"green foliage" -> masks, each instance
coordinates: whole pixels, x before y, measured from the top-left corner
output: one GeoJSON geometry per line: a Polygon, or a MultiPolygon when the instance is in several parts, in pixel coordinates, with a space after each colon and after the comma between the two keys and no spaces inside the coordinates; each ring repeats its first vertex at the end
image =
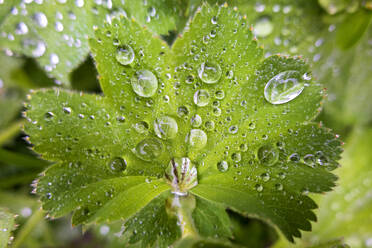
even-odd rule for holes
{"type": "Polygon", "coordinates": [[[262,49],[258,47],[247,22],[232,8],[203,5],[180,38],[176,40],[172,48],[135,22],[124,17],[116,18],[95,31],[96,38],[89,42],[95,60],[104,97],[56,89],[35,91],[30,96],[27,105],[25,132],[29,135],[35,151],[45,159],[57,162],[43,173],[37,184],[37,192],[41,197],[43,207],[53,217],[60,217],[72,211],[74,225],[101,222],[124,221],[126,227],[122,234],[126,243],[139,243],[143,247],[154,245],[162,247],[170,245],[182,235],[194,235],[225,240],[232,237],[229,219],[224,209],[229,208],[246,216],[257,217],[279,228],[289,240],[300,236],[299,230],[311,230],[310,222],[317,219],[312,211],[317,205],[306,194],[310,192],[319,193],[331,190],[337,177],[329,172],[337,167],[340,151],[340,141],[326,129],[311,122],[319,112],[324,94],[321,85],[311,81],[309,68],[301,59],[275,56],[264,59],[262,49]],[[191,189],[188,197],[169,194],[176,190],[168,180],[191,180],[197,175],[191,170],[195,164],[197,171],[198,185],[191,189]],[[163,176],[168,163],[174,171],[179,169],[172,158],[187,157],[183,170],[187,170],[187,177],[181,179],[176,172],[163,176]]]}
{"type": "Polygon", "coordinates": [[[15,219],[14,215],[10,213],[4,209],[0,208],[0,247],[3,248],[7,247],[7,246],[10,241],[11,232],[14,228],[14,223],[15,223],[14,219],[15,219]]]}
{"type": "Polygon", "coordinates": [[[35,1],[28,3],[16,1],[10,5],[11,1],[6,1],[5,6],[0,8],[5,11],[0,13],[0,21],[4,19],[1,28],[3,34],[0,40],[0,47],[5,48],[9,51],[35,58],[47,73],[52,77],[57,79],[57,83],[68,85],[70,81],[69,73],[84,61],[89,52],[88,37],[93,36],[93,27],[103,25],[104,21],[111,22],[112,17],[121,14],[132,16],[155,32],[161,34],[166,34],[170,31],[182,27],[186,20],[185,12],[187,5],[180,4],[180,0],[160,1],[150,0],[145,3],[135,0],[123,1],[119,0],[98,2],[79,0],[59,1],[53,0],[40,3],[35,1]],[[5,13],[9,13],[11,7],[11,13],[5,16],[5,13]]]}

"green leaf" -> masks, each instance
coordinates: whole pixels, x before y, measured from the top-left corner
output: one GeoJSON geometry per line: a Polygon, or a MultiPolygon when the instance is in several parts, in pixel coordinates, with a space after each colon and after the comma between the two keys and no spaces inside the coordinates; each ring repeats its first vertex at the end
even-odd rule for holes
{"type": "Polygon", "coordinates": [[[337,31],[336,40],[337,44],[343,49],[347,49],[351,47],[356,44],[363,34],[366,32],[371,20],[372,12],[362,9],[357,12],[348,16],[342,23],[337,31]]]}
{"type": "Polygon", "coordinates": [[[339,181],[339,185],[334,192],[328,194],[317,201],[320,207],[319,214],[319,222],[314,227],[313,235],[307,235],[306,239],[314,240],[323,242],[338,237],[344,237],[346,243],[354,247],[365,247],[372,234],[372,218],[370,211],[372,206],[371,195],[372,173],[371,168],[372,156],[369,149],[371,145],[372,133],[372,129],[357,129],[350,135],[345,147],[345,152],[341,161],[343,165],[338,171],[339,181]]]}
{"type": "Polygon", "coordinates": [[[7,247],[7,246],[10,241],[11,232],[14,228],[15,223],[15,219],[14,215],[10,213],[4,209],[0,208],[0,247],[4,248],[7,247]]]}
{"type": "Polygon", "coordinates": [[[317,206],[305,193],[310,192],[320,193],[331,190],[337,177],[329,172],[338,166],[340,141],[330,131],[311,122],[319,112],[324,95],[322,86],[311,80],[309,68],[302,59],[279,56],[263,57],[263,50],[258,47],[248,24],[236,11],[225,6],[213,8],[205,4],[196,14],[181,37],[176,40],[172,48],[135,22],[124,17],[113,18],[111,23],[95,30],[96,38],[90,40],[91,49],[96,63],[104,96],[81,94],[58,89],[37,91],[29,96],[26,115],[28,122],[24,127],[35,150],[45,159],[57,162],[46,171],[37,184],[37,191],[46,210],[55,218],[74,211],[73,224],[122,221],[128,228],[124,230],[125,243],[130,242],[146,247],[155,244],[161,247],[170,246],[182,231],[182,236],[218,237],[225,241],[231,238],[230,222],[224,209],[229,208],[245,215],[254,216],[280,228],[289,240],[301,235],[299,230],[311,230],[310,220],[317,219],[312,211],[317,206]],[[151,229],[151,223],[161,222],[161,227],[151,229]],[[173,215],[181,225],[175,231],[173,215]],[[138,219],[146,219],[147,225],[140,225],[138,219]],[[147,217],[153,208],[155,217],[147,217]]]}

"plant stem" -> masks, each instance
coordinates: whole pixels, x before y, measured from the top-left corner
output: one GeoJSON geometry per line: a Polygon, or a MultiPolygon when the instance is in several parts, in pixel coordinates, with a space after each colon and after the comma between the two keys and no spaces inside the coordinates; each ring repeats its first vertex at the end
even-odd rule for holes
{"type": "Polygon", "coordinates": [[[39,209],[34,213],[22,227],[19,232],[12,246],[12,248],[18,248],[24,241],[34,228],[40,221],[44,216],[44,213],[42,209],[39,209]]]}
{"type": "Polygon", "coordinates": [[[194,196],[189,194],[190,195],[182,196],[174,195],[173,203],[176,208],[176,213],[179,221],[181,225],[182,237],[183,239],[187,236],[197,236],[197,232],[192,218],[192,213],[195,208],[195,200],[194,196]]]}

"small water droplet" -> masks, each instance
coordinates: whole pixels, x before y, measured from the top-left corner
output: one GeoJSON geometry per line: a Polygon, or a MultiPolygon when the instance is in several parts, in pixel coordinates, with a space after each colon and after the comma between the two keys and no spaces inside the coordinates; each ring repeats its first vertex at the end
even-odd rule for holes
{"type": "Polygon", "coordinates": [[[225,94],[223,90],[219,90],[215,92],[215,97],[220,100],[224,99],[225,95],[225,94]]]}
{"type": "Polygon", "coordinates": [[[194,95],[194,102],[197,106],[202,107],[208,105],[210,98],[209,92],[206,90],[200,89],[202,90],[197,90],[194,95]]]}
{"type": "Polygon", "coordinates": [[[289,156],[289,160],[292,162],[299,162],[300,160],[300,155],[298,153],[294,153],[289,156]]]}
{"type": "Polygon", "coordinates": [[[207,136],[205,132],[203,130],[199,129],[192,129],[188,135],[187,140],[190,146],[196,149],[200,149],[205,147],[207,143],[207,136]]]}
{"type": "Polygon", "coordinates": [[[262,164],[267,166],[271,166],[275,164],[278,161],[279,157],[279,153],[277,149],[273,146],[271,144],[267,144],[260,147],[257,152],[257,157],[262,164]]]}
{"type": "Polygon", "coordinates": [[[48,20],[45,14],[41,12],[39,12],[34,15],[34,20],[35,20],[37,25],[42,28],[45,28],[47,26],[48,22],[48,20]]]}
{"type": "Polygon", "coordinates": [[[118,46],[116,56],[116,60],[123,65],[127,65],[131,64],[134,60],[135,55],[133,50],[131,46],[127,45],[123,45],[119,47],[118,46]]]}
{"type": "Polygon", "coordinates": [[[189,111],[187,107],[185,106],[180,106],[179,108],[178,106],[177,113],[180,117],[184,117],[188,115],[189,113],[189,111]]]}
{"type": "Polygon", "coordinates": [[[215,25],[218,23],[218,18],[215,16],[214,15],[211,19],[211,23],[215,25]]]}
{"type": "Polygon", "coordinates": [[[241,155],[238,151],[237,153],[233,153],[231,156],[232,160],[235,162],[240,162],[241,160],[241,155]]]}
{"type": "Polygon", "coordinates": [[[176,121],[174,118],[167,116],[163,116],[158,118],[154,121],[154,129],[155,133],[159,138],[164,139],[171,139],[176,137],[178,130],[178,126],[176,121]]]}
{"type": "Polygon", "coordinates": [[[148,132],[149,126],[149,124],[148,123],[144,121],[139,121],[141,122],[138,122],[132,125],[132,126],[138,133],[143,134],[147,132],[148,132]]]}
{"type": "Polygon", "coordinates": [[[316,161],[316,157],[312,154],[308,154],[306,155],[305,155],[303,159],[305,164],[311,167],[315,167],[316,161]]]}
{"type": "Polygon", "coordinates": [[[27,25],[23,22],[21,22],[17,24],[15,32],[18,35],[23,35],[27,34],[29,30],[27,25]]]}
{"type": "Polygon", "coordinates": [[[229,133],[234,134],[236,134],[238,131],[238,126],[234,125],[233,125],[229,127],[229,133]]]}
{"type": "Polygon", "coordinates": [[[50,55],[50,63],[53,65],[57,65],[59,62],[59,56],[57,54],[53,53],[50,55]]]}
{"type": "Polygon", "coordinates": [[[301,77],[298,71],[284,71],[275,76],[269,80],[265,87],[264,92],[265,99],[269,102],[273,104],[281,104],[286,103],[294,99],[301,94],[305,86],[301,81],[301,77]]]}
{"type": "Polygon", "coordinates": [[[114,157],[109,163],[109,169],[114,172],[116,173],[119,172],[124,172],[127,167],[127,163],[123,158],[119,157],[114,157]]]}
{"type": "Polygon", "coordinates": [[[268,16],[263,16],[259,18],[258,18],[255,25],[254,26],[254,34],[259,37],[264,38],[262,37],[266,37],[271,34],[274,28],[273,24],[270,17],[268,16]]]}
{"type": "Polygon", "coordinates": [[[270,179],[270,175],[268,173],[265,173],[261,174],[261,179],[265,182],[269,181],[270,179]]]}
{"type": "Polygon", "coordinates": [[[54,113],[52,112],[47,112],[45,115],[45,120],[49,121],[50,120],[54,117],[54,113]]]}
{"type": "Polygon", "coordinates": [[[279,191],[283,190],[283,185],[279,183],[278,183],[276,184],[275,185],[275,189],[279,191]]]}
{"type": "Polygon", "coordinates": [[[206,121],[204,125],[205,127],[208,131],[212,131],[215,127],[215,125],[214,121],[206,121]]]}
{"type": "Polygon", "coordinates": [[[227,161],[223,160],[217,163],[217,169],[221,172],[225,172],[229,169],[229,165],[227,161]]]}
{"type": "Polygon", "coordinates": [[[200,127],[202,123],[202,118],[197,114],[196,114],[191,118],[190,122],[191,121],[192,128],[193,127],[200,127]]]}
{"type": "Polygon", "coordinates": [[[63,109],[64,113],[69,114],[70,114],[72,110],[71,109],[70,107],[64,107],[63,109]]]}
{"type": "Polygon", "coordinates": [[[209,62],[205,62],[201,64],[199,69],[198,70],[198,75],[199,77],[204,83],[211,84],[217,83],[221,77],[222,71],[220,65],[216,63],[209,62]]]}
{"type": "Polygon", "coordinates": [[[137,144],[136,149],[135,147],[134,153],[141,159],[145,161],[150,161],[160,156],[163,151],[163,144],[158,140],[154,138],[146,138],[137,144]]]}
{"type": "Polygon", "coordinates": [[[256,184],[255,186],[255,190],[259,192],[262,192],[263,190],[263,186],[260,184],[256,184]]]}
{"type": "Polygon", "coordinates": [[[155,94],[158,87],[158,81],[155,75],[151,72],[147,70],[141,70],[136,72],[133,76],[131,80],[131,84],[133,89],[135,93],[142,97],[150,97],[154,95],[155,94]]]}

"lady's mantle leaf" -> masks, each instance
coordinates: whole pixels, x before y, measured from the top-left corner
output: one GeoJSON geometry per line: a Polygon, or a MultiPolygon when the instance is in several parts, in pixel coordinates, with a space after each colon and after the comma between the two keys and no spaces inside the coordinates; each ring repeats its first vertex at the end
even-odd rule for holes
{"type": "Polygon", "coordinates": [[[57,217],[74,210],[73,223],[82,223],[124,220],[126,227],[123,236],[132,243],[142,240],[142,246],[157,244],[164,246],[170,245],[180,234],[174,230],[174,214],[178,219],[183,234],[197,232],[202,236],[225,239],[231,238],[230,223],[224,209],[231,208],[240,213],[260,218],[280,228],[289,240],[300,235],[299,230],[311,230],[310,221],[316,219],[312,210],[317,206],[305,193],[329,191],[334,185],[335,176],[329,172],[336,167],[340,151],[340,141],[326,129],[310,123],[319,111],[323,94],[322,87],[311,81],[308,66],[300,59],[275,56],[263,60],[262,49],[258,48],[248,24],[236,11],[225,6],[212,8],[205,4],[171,49],[163,42],[133,21],[122,17],[96,30],[96,39],[91,40],[91,47],[96,63],[105,97],[72,93],[60,90],[37,91],[31,95],[26,114],[29,121],[25,128],[36,151],[45,158],[58,162],[48,169],[38,183],[37,191],[42,197],[43,207],[57,217]],[[176,200],[188,202],[187,212],[176,200]],[[159,223],[162,227],[151,229],[147,223],[159,223]],[[179,217],[182,211],[188,222],[179,217]],[[182,196],[189,191],[189,197],[182,196]],[[215,221],[209,222],[212,215],[215,221]]]}
{"type": "Polygon", "coordinates": [[[10,236],[15,224],[15,219],[14,215],[5,210],[1,208],[0,209],[0,247],[7,247],[7,246],[10,241],[10,236]]]}

